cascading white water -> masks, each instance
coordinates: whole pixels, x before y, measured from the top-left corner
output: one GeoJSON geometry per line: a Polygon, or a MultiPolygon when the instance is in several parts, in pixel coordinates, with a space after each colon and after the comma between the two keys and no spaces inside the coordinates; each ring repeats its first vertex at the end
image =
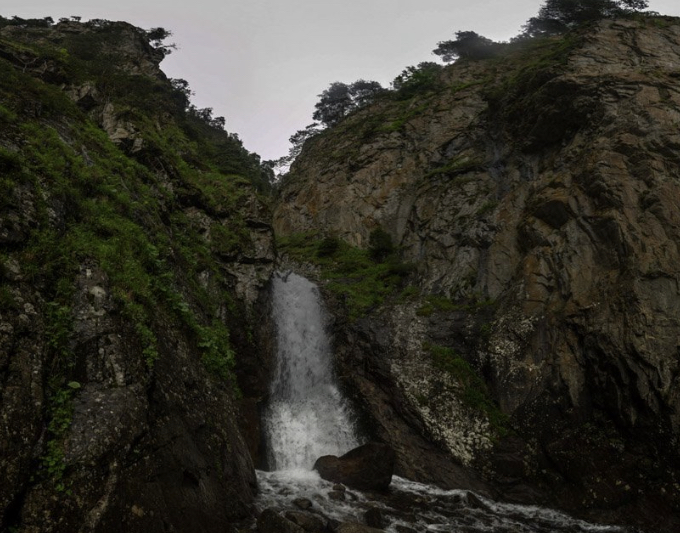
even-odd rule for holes
{"type": "Polygon", "coordinates": [[[330,344],[326,331],[327,320],[317,286],[295,273],[279,274],[273,280],[273,316],[277,333],[277,367],[271,388],[270,403],[263,420],[268,443],[270,472],[258,472],[259,495],[257,505],[263,508],[299,510],[291,500],[293,496],[315,502],[312,514],[346,522],[361,522],[367,509],[378,508],[385,518],[385,533],[398,533],[402,530],[449,533],[624,533],[624,528],[586,523],[558,512],[537,507],[498,503],[462,490],[444,490],[393,476],[390,493],[378,499],[374,493],[370,499],[359,493],[352,493],[347,500],[330,497],[330,492],[336,490],[334,484],[323,480],[311,468],[318,457],[328,454],[340,455],[358,445],[349,411],[333,379],[330,344]]]}
{"type": "Polygon", "coordinates": [[[333,377],[330,342],[326,330],[327,319],[317,286],[305,278],[293,273],[279,274],[273,279],[273,315],[277,336],[277,368],[271,387],[270,403],[265,413],[264,422],[268,446],[269,467],[274,470],[311,469],[316,459],[324,454],[340,455],[358,445],[348,407],[337,387],[333,377]]]}

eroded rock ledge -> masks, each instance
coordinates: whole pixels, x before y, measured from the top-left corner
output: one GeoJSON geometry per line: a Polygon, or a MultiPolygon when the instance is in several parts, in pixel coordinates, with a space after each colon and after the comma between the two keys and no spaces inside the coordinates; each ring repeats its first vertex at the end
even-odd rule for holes
{"type": "Polygon", "coordinates": [[[640,524],[652,531],[673,531],[679,520],[680,364],[678,357],[680,234],[680,26],[676,18],[608,21],[566,38],[515,52],[499,61],[460,62],[442,71],[440,91],[397,102],[384,100],[347,118],[343,123],[308,142],[290,174],[275,211],[274,226],[279,234],[319,231],[365,248],[371,230],[382,226],[401,248],[401,259],[417,266],[409,282],[419,293],[406,302],[394,299],[355,323],[338,321],[336,339],[343,374],[368,412],[377,434],[397,450],[397,470],[447,485],[455,477],[435,466],[418,465],[405,442],[421,439],[436,443],[441,453],[472,469],[503,497],[524,502],[544,493],[549,501],[583,515],[640,524]],[[487,416],[463,405],[461,377],[452,380],[435,367],[433,347],[448,349],[478,372],[501,411],[509,417],[510,434],[499,439],[487,416]],[[431,305],[433,295],[448,301],[447,305],[431,305]]]}

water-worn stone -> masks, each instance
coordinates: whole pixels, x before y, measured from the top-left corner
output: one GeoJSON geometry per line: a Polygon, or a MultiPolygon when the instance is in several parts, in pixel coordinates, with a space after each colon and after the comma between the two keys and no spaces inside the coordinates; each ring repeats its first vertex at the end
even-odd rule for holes
{"type": "MultiPolygon", "coordinates": [[[[362,490],[386,490],[390,483],[394,469],[395,454],[392,448],[384,444],[373,442],[369,442],[350,451],[340,457],[330,455],[319,458],[315,463],[313,469],[318,471],[322,478],[331,481],[341,483],[351,488],[362,490]]],[[[336,491],[341,494],[344,498],[344,492],[336,491]]]]}
{"type": "Polygon", "coordinates": [[[279,514],[275,509],[268,508],[263,510],[257,520],[257,529],[259,533],[303,533],[306,531],[301,526],[279,514]]]}
{"type": "Polygon", "coordinates": [[[379,529],[384,529],[385,525],[382,512],[379,508],[375,507],[370,507],[364,514],[364,520],[365,524],[371,527],[379,529]]]}
{"type": "Polygon", "coordinates": [[[313,506],[313,502],[307,498],[297,498],[292,501],[294,505],[300,509],[304,510],[308,510],[309,509],[313,506]]]}
{"type": "Polygon", "coordinates": [[[335,531],[337,533],[380,533],[383,531],[381,529],[377,529],[369,526],[357,523],[349,522],[341,523],[335,531]]]}
{"type": "Polygon", "coordinates": [[[327,521],[320,516],[315,514],[293,511],[289,511],[285,513],[285,517],[301,527],[306,531],[310,533],[319,533],[325,530],[327,521]]]}
{"type": "Polygon", "coordinates": [[[346,495],[344,491],[338,491],[334,490],[328,492],[328,497],[330,500],[339,501],[345,501],[346,497],[346,495]]]}

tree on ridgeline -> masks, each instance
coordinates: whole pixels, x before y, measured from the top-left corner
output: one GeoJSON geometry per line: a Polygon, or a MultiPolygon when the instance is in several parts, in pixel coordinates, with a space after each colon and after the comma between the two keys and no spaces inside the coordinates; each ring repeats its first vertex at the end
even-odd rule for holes
{"type": "Polygon", "coordinates": [[[335,124],[342,118],[349,113],[352,108],[352,100],[350,94],[348,85],[341,82],[333,82],[324,92],[319,95],[320,99],[315,105],[315,111],[312,115],[313,119],[330,126],[335,124]]]}
{"type": "Polygon", "coordinates": [[[0,16],[0,27],[7,26],[33,27],[40,28],[48,28],[54,24],[54,19],[51,17],[25,19],[17,16],[14,16],[10,19],[0,16]]]}
{"type": "Polygon", "coordinates": [[[285,173],[292,163],[301,152],[305,142],[319,133],[323,130],[319,123],[315,122],[296,132],[289,138],[290,146],[288,154],[278,159],[267,162],[274,171],[278,174],[285,173]]]}
{"type": "Polygon", "coordinates": [[[349,86],[350,97],[354,108],[359,108],[369,104],[374,100],[376,96],[384,92],[385,90],[379,82],[360,79],[349,86]]]}
{"type": "Polygon", "coordinates": [[[435,89],[438,84],[438,73],[444,68],[440,64],[433,62],[422,62],[415,66],[407,66],[392,82],[392,87],[397,93],[397,98],[402,99],[409,98],[415,94],[429,91],[435,89]]]}
{"type": "Polygon", "coordinates": [[[149,41],[149,43],[153,48],[162,52],[165,56],[169,55],[172,51],[178,49],[175,43],[168,44],[163,41],[172,36],[172,32],[162,27],[157,27],[146,31],[146,36],[149,41]]]}
{"type": "Polygon", "coordinates": [[[565,32],[582,24],[607,18],[613,18],[639,12],[647,8],[648,4],[647,0],[546,0],[545,4],[542,5],[537,16],[530,19],[523,27],[523,36],[528,37],[547,35],[553,35],[565,32]]]}
{"type": "Polygon", "coordinates": [[[333,126],[352,111],[366,105],[374,100],[377,96],[385,91],[378,82],[361,79],[349,85],[341,82],[333,82],[324,92],[319,95],[320,99],[315,106],[315,111],[312,117],[315,120],[326,126],[333,126]]]}
{"type": "Polygon", "coordinates": [[[449,41],[441,41],[433,51],[434,54],[440,56],[444,62],[449,63],[459,59],[485,59],[496,55],[498,44],[491,40],[472,31],[458,31],[455,35],[456,39],[449,41]]]}

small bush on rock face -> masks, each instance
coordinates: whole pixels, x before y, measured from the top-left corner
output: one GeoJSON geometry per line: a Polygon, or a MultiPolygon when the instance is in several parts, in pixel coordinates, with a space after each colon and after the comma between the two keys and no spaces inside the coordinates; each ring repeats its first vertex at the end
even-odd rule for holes
{"type": "Polygon", "coordinates": [[[317,251],[317,257],[328,257],[334,255],[339,248],[340,243],[337,237],[330,236],[323,239],[319,244],[317,251]]]}
{"type": "Polygon", "coordinates": [[[381,228],[377,228],[370,233],[369,238],[369,252],[372,258],[376,261],[381,262],[394,252],[394,247],[391,236],[381,228]]]}

